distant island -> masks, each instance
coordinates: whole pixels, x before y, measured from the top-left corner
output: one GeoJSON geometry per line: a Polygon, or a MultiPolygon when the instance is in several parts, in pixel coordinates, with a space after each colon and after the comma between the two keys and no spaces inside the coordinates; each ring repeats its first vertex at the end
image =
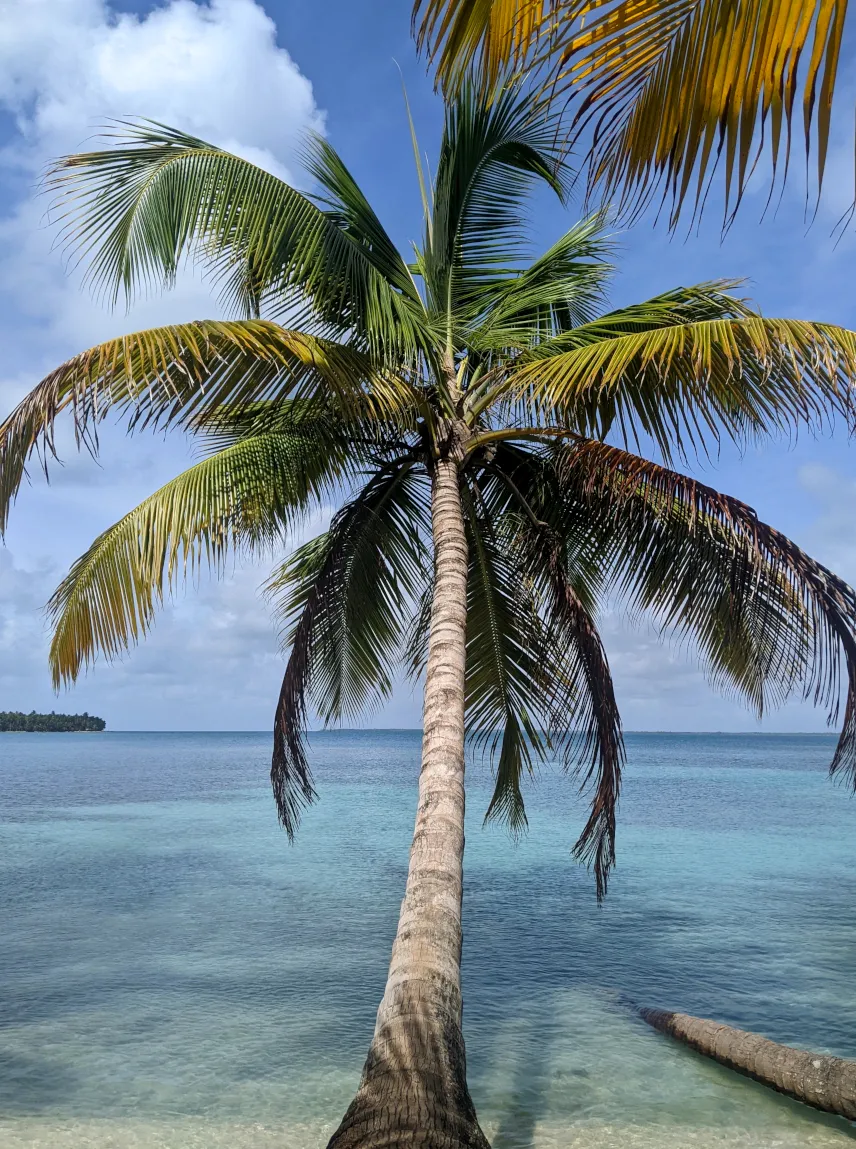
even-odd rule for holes
{"type": "Polygon", "coordinates": [[[54,713],[40,714],[33,711],[28,714],[21,712],[0,712],[0,732],[99,732],[104,730],[106,726],[105,720],[87,713],[70,715],[54,713]]]}

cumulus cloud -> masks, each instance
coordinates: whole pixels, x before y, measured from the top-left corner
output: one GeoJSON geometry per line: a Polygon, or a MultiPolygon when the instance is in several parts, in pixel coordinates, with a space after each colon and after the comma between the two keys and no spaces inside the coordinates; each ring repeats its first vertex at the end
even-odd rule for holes
{"type": "MultiPolygon", "coordinates": [[[[4,347],[0,397],[3,414],[49,369],[71,354],[122,331],[219,313],[206,285],[188,273],[168,295],[139,302],[129,313],[105,311],[80,290],[79,277],[69,276],[45,217],[46,201],[37,195],[40,175],[51,158],[82,148],[109,119],[140,116],[171,124],[234,151],[288,180],[297,176],[296,150],[303,133],[325,127],[309,81],[277,40],[275,23],[255,0],[172,0],[141,15],[117,12],[104,0],[0,0],[0,107],[12,125],[0,154],[0,334],[4,347]]],[[[263,566],[239,567],[220,582],[204,580],[165,611],[149,641],[120,664],[92,671],[68,698],[54,699],[49,682],[44,604],[70,563],[104,528],[191,461],[182,438],[129,440],[108,430],[102,438],[101,467],[75,454],[69,437],[65,468],[54,468],[49,489],[36,473],[15,506],[7,549],[0,552],[0,707],[67,707],[104,714],[113,727],[267,728],[282,666],[276,635],[256,590],[264,575],[263,566]]]]}
{"type": "Polygon", "coordinates": [[[261,5],[251,0],[214,0],[209,4],[176,0],[141,16],[115,12],[102,0],[0,0],[0,107],[12,116],[16,129],[2,153],[7,202],[0,225],[0,292],[15,321],[1,397],[5,405],[26,390],[24,375],[47,369],[59,358],[129,328],[217,313],[206,286],[189,276],[167,298],[144,301],[129,315],[108,313],[80,292],[78,278],[68,276],[46,216],[47,202],[36,194],[39,176],[50,159],[84,147],[111,118],[146,117],[179,127],[238,153],[285,178],[294,178],[296,148],[307,130],[323,130],[323,115],[315,104],[311,84],[276,40],[276,27],[261,5]]]}
{"type": "Polygon", "coordinates": [[[0,101],[15,117],[19,135],[5,155],[27,164],[81,144],[94,127],[112,117],[143,116],[180,127],[236,151],[281,173],[286,172],[297,141],[307,127],[322,129],[324,119],[315,105],[311,84],[276,40],[276,25],[255,0],[213,0],[209,5],[187,0],[174,0],[142,17],[116,13],[102,0],[5,0],[0,7],[5,32],[0,40],[0,101]]]}
{"type": "Polygon", "coordinates": [[[49,636],[42,607],[62,575],[61,567],[49,560],[18,564],[9,551],[0,551],[0,695],[3,709],[84,710],[106,717],[112,729],[268,729],[283,667],[276,635],[258,596],[259,570],[236,568],[220,581],[206,579],[164,610],[148,640],[138,649],[108,667],[98,664],[71,691],[56,698],[51,690],[47,668],[49,636]]]}

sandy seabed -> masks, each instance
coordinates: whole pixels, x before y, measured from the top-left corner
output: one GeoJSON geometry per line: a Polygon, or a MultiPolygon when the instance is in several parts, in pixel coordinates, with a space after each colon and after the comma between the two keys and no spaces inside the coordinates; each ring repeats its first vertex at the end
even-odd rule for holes
{"type": "MultiPolygon", "coordinates": [[[[256,1124],[207,1123],[202,1121],[160,1122],[75,1121],[58,1123],[34,1119],[0,1120],[0,1143],[3,1149],[324,1149],[334,1125],[294,1125],[287,1128],[256,1124]]],[[[791,1130],[777,1130],[768,1135],[756,1129],[692,1127],[678,1124],[638,1125],[582,1123],[569,1126],[541,1122],[522,1139],[488,1127],[484,1128],[495,1149],[692,1149],[842,1149],[853,1144],[856,1134],[827,1124],[806,1122],[791,1130]]]]}

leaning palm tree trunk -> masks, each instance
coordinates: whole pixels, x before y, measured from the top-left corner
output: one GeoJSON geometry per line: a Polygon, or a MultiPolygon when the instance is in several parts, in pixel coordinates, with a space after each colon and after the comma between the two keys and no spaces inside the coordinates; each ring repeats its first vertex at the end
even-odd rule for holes
{"type": "Polygon", "coordinates": [[[685,1014],[642,1008],[639,1015],[656,1029],[685,1043],[698,1052],[808,1105],[852,1120],[856,1119],[856,1063],[828,1055],[821,1055],[777,1043],[756,1034],[685,1014]]]}
{"type": "Polygon", "coordinates": [[[452,460],[437,462],[433,478],[432,514],[435,572],[424,700],[423,742],[417,813],[406,886],[386,985],[359,1090],[327,1149],[366,1149],[410,1145],[433,1149],[488,1149],[467,1088],[460,980],[462,887],[465,800],[464,783],[464,705],[468,552],[461,503],[458,468],[452,460]]]}

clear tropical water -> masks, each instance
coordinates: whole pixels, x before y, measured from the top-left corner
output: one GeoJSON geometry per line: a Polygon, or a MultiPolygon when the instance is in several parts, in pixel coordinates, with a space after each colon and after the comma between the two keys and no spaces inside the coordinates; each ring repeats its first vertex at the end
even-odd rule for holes
{"type": "MultiPolygon", "coordinates": [[[[267,788],[268,736],[203,734],[1,735],[0,744],[0,1143],[4,1149],[274,1149],[322,1149],[356,1087],[382,988],[402,890],[414,808],[419,742],[414,732],[366,732],[314,735],[312,749],[321,800],[307,815],[294,849],[277,827],[267,788]]],[[[856,1058],[856,803],[824,777],[834,742],[826,737],[637,735],[628,737],[630,759],[620,821],[620,865],[606,906],[597,909],[590,879],[568,857],[583,812],[565,779],[547,770],[529,794],[530,834],[515,847],[501,831],[480,828],[489,779],[478,763],[471,769],[466,874],[464,992],[471,1091],[495,1149],[846,1148],[855,1131],[727,1072],[645,1028],[626,1007],[625,998],[722,1019],[784,1041],[856,1058]]]]}

